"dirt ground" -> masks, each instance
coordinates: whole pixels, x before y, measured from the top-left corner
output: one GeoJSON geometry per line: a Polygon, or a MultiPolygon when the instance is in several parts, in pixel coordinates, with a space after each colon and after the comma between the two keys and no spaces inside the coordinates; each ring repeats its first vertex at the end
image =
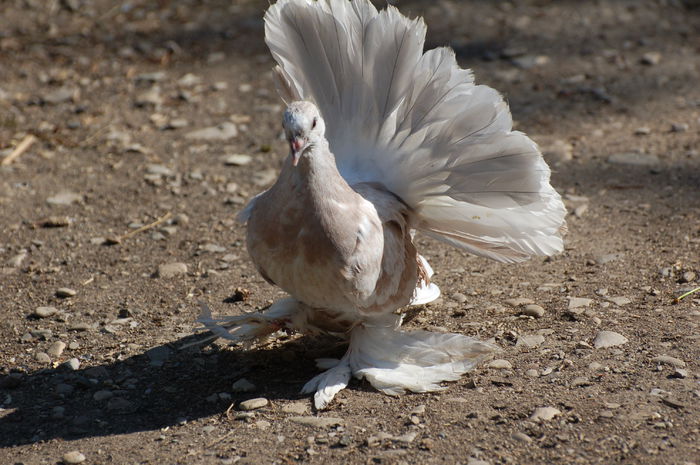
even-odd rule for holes
{"type": "Polygon", "coordinates": [[[91,464],[252,464],[267,463],[430,464],[700,464],[700,293],[673,303],[675,297],[700,285],[700,7],[696,1],[398,1],[405,14],[426,16],[429,47],[452,44],[462,65],[474,69],[478,82],[500,89],[510,104],[517,126],[539,142],[553,168],[552,180],[571,210],[565,253],[512,266],[490,262],[420,237],[417,243],[435,269],[444,297],[426,307],[407,327],[454,331],[496,341],[503,352],[442,392],[390,398],[355,379],[326,412],[315,413],[299,389],[317,372],[313,359],[343,352],[335,341],[290,337],[264,349],[248,351],[222,344],[180,350],[191,339],[201,299],[222,315],[260,309],[282,294],[257,275],[245,252],[243,228],[232,220],[244,201],[271,183],[287,149],[280,137],[281,106],[271,82],[272,61],[264,45],[262,17],[267,1],[181,0],[5,0],[0,3],[0,160],[33,134],[36,140],[0,173],[0,464],[50,464],[80,460],[77,451],[91,464]],[[263,396],[269,404],[251,412],[239,410],[240,401],[263,396]],[[618,345],[595,348],[601,331],[616,332],[618,345]],[[240,393],[241,378],[255,385],[240,393]]]}

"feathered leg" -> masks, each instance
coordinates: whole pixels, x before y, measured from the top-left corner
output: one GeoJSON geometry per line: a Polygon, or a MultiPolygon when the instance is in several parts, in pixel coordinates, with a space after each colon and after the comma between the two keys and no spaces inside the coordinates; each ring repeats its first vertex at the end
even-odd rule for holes
{"type": "Polygon", "coordinates": [[[197,322],[202,323],[211,333],[211,339],[224,338],[236,342],[256,342],[268,337],[280,330],[299,330],[295,325],[296,315],[299,304],[295,299],[287,298],[275,302],[268,308],[262,312],[213,319],[210,309],[204,302],[200,302],[201,312],[197,322]]]}
{"type": "Polygon", "coordinates": [[[314,403],[317,409],[324,409],[337,393],[347,386],[351,374],[360,379],[365,378],[377,389],[388,395],[399,395],[406,391],[419,392],[435,391],[445,389],[439,383],[446,381],[454,381],[490,355],[499,350],[496,346],[468,337],[451,333],[436,333],[424,331],[402,331],[389,326],[378,326],[360,325],[352,330],[350,337],[350,345],[345,355],[338,361],[320,360],[325,367],[334,364],[331,368],[313,378],[302,389],[303,393],[315,392],[314,403]]]}

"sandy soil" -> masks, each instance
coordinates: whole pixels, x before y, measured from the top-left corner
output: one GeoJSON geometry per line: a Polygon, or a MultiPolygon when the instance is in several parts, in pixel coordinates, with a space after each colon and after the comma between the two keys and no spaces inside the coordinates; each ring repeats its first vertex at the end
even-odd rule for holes
{"type": "Polygon", "coordinates": [[[208,0],[159,1],[5,0],[0,4],[0,160],[32,134],[37,140],[0,173],[0,463],[51,464],[78,458],[63,455],[78,450],[88,463],[141,464],[319,463],[482,464],[600,463],[700,464],[700,294],[692,295],[673,305],[673,298],[700,285],[700,9],[694,1],[486,2],[482,1],[398,2],[403,12],[427,17],[430,46],[453,45],[463,66],[474,69],[478,82],[498,88],[509,102],[517,125],[540,143],[553,168],[553,182],[571,210],[565,253],[510,267],[477,258],[420,237],[418,245],[434,266],[444,297],[424,309],[408,326],[455,331],[497,341],[503,352],[443,392],[390,398],[355,380],[327,411],[316,414],[299,389],[316,371],[314,358],[343,352],[335,341],[295,338],[249,353],[222,345],[179,350],[191,337],[200,299],[208,302],[217,313],[232,314],[261,308],[281,295],[254,272],[243,245],[244,230],[232,220],[244,201],[271,182],[286,151],[280,136],[281,105],[274,93],[261,19],[267,2],[208,0]],[[600,330],[617,332],[627,342],[608,348],[593,347],[600,330]],[[269,404],[251,412],[241,412],[239,402],[261,396],[269,404]],[[239,392],[231,385],[243,378],[255,385],[251,392],[239,392]],[[296,417],[327,418],[326,424],[306,425],[296,417]],[[164,216],[163,223],[138,232],[164,216]]]}

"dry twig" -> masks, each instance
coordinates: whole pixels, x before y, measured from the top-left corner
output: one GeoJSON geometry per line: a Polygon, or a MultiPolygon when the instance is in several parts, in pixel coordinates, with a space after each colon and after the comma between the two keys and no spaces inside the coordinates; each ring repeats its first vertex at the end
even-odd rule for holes
{"type": "Polygon", "coordinates": [[[145,225],[135,230],[117,237],[112,238],[108,239],[108,242],[114,244],[118,244],[126,239],[149,229],[151,229],[157,226],[165,221],[170,218],[172,212],[169,212],[164,215],[155,221],[147,225],[145,225]]]}
{"type": "Polygon", "coordinates": [[[29,148],[37,139],[34,135],[30,134],[23,139],[11,153],[0,162],[0,166],[4,166],[8,165],[21,156],[24,152],[28,150],[29,148]]]}

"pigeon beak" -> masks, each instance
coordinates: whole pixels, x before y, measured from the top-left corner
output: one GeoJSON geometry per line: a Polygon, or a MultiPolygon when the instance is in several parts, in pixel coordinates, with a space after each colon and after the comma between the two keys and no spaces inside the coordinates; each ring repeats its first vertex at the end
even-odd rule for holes
{"type": "Polygon", "coordinates": [[[306,146],[306,142],[303,138],[299,137],[295,137],[289,140],[292,157],[292,165],[296,167],[303,151],[306,146]]]}

